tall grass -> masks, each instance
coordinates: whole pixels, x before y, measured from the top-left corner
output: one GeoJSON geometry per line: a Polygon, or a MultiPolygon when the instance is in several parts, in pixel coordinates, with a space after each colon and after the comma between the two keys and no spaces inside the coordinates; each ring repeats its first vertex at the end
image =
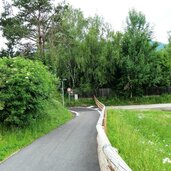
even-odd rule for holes
{"type": "Polygon", "coordinates": [[[66,104],[66,106],[71,107],[79,106],[80,107],[85,107],[93,105],[95,105],[94,99],[92,98],[79,98],[78,100],[74,100],[73,97],[70,101],[66,98],[65,100],[66,104]]]}
{"type": "Polygon", "coordinates": [[[41,111],[46,113],[46,117],[40,120],[38,120],[32,123],[32,124],[25,128],[15,128],[11,129],[0,126],[0,161],[4,160],[7,157],[16,151],[31,143],[36,139],[44,135],[50,131],[58,127],[66,122],[72,118],[72,115],[64,108],[62,106],[59,102],[54,99],[45,102],[41,105],[43,105],[45,110],[41,111]]]}
{"type": "Polygon", "coordinates": [[[103,103],[108,106],[121,105],[126,105],[143,104],[150,104],[167,103],[171,103],[171,95],[167,94],[162,95],[158,96],[159,95],[153,96],[146,96],[138,97],[128,98],[113,96],[115,97],[103,98],[99,98],[99,100],[103,103]]]}
{"type": "MultiPolygon", "coordinates": [[[[115,96],[111,97],[98,97],[99,100],[107,106],[125,105],[145,104],[150,104],[167,103],[171,103],[171,95],[167,94],[158,96],[151,96],[133,97],[134,98],[119,97],[115,96]]],[[[95,105],[93,98],[79,98],[78,100],[74,100],[74,98],[71,98],[70,102],[66,96],[65,101],[65,105],[69,107],[74,106],[88,106],[95,105]]]]}
{"type": "Polygon", "coordinates": [[[141,170],[142,171],[171,171],[171,163],[168,162],[171,160],[171,112],[167,111],[168,112],[160,111],[142,111],[120,110],[109,110],[108,113],[107,128],[108,132],[107,133],[110,140],[113,146],[119,149],[120,154],[126,162],[133,170],[137,171],[141,170]]]}

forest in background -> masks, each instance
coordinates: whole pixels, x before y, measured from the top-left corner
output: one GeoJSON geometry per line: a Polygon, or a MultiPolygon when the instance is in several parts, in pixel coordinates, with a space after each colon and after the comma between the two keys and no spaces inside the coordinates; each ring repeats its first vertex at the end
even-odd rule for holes
{"type": "Polygon", "coordinates": [[[97,15],[86,18],[80,9],[75,9],[69,4],[62,2],[58,4],[53,4],[51,0],[36,0],[32,1],[20,0],[12,0],[11,4],[4,0],[4,10],[0,19],[0,27],[3,33],[3,37],[7,38],[7,49],[2,49],[0,53],[0,57],[11,57],[20,56],[34,60],[41,60],[55,76],[61,79],[68,79],[65,82],[66,87],[70,87],[80,94],[85,95],[91,95],[97,92],[98,88],[111,88],[113,92],[119,96],[131,97],[144,95],[146,89],[152,87],[169,87],[171,83],[171,37],[168,32],[168,44],[162,49],[158,49],[159,43],[154,41],[154,34],[153,29],[143,13],[134,9],[130,10],[125,21],[124,31],[115,32],[110,24],[106,23],[102,17],[97,15]]]}

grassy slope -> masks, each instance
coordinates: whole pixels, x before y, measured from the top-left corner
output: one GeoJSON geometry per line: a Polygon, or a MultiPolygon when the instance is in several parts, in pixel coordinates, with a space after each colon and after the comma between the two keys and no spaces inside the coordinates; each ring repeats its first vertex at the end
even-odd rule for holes
{"type": "Polygon", "coordinates": [[[141,170],[142,171],[171,171],[171,163],[163,163],[163,159],[167,158],[171,159],[171,112],[157,111],[148,111],[114,110],[109,110],[108,113],[108,136],[113,146],[119,149],[120,154],[127,163],[133,170],[137,171],[141,170]]]}
{"type": "Polygon", "coordinates": [[[53,99],[53,100],[46,102],[43,104],[44,108],[44,113],[45,111],[47,115],[44,119],[37,121],[36,121],[29,126],[29,127],[22,129],[5,130],[0,127],[0,161],[4,160],[7,157],[16,151],[31,143],[36,139],[44,135],[50,131],[58,127],[66,122],[72,118],[72,115],[64,108],[62,106],[59,102],[53,99]]]}

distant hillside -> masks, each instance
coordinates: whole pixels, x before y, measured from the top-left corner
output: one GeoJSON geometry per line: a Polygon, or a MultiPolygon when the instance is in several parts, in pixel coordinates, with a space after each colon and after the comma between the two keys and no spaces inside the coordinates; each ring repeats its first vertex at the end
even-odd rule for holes
{"type": "Polygon", "coordinates": [[[166,44],[159,42],[158,41],[158,45],[157,50],[161,50],[165,48],[166,44]]]}
{"type": "Polygon", "coordinates": [[[166,44],[159,42],[152,41],[150,42],[153,46],[153,44],[157,43],[158,45],[156,49],[157,51],[161,50],[165,48],[166,44]]]}

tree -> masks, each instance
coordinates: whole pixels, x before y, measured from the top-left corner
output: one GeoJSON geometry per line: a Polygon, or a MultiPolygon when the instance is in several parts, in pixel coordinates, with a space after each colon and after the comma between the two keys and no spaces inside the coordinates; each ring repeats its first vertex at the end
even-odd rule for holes
{"type": "Polygon", "coordinates": [[[83,14],[80,10],[74,9],[70,6],[68,6],[68,7],[63,14],[61,18],[60,26],[58,25],[54,22],[52,27],[51,28],[48,33],[48,39],[46,57],[46,62],[47,64],[55,74],[62,78],[67,78],[69,86],[73,88],[74,88],[77,83],[78,79],[78,64],[77,60],[79,60],[80,52],[80,46],[81,42],[84,38],[84,32],[87,24],[86,20],[83,15],[83,14]]]}
{"type": "Polygon", "coordinates": [[[63,14],[61,22],[59,27],[53,26],[49,31],[48,36],[48,40],[47,49],[50,49],[46,52],[47,58],[47,62],[52,71],[57,73],[58,76],[62,78],[67,78],[69,86],[73,88],[80,87],[81,91],[88,92],[92,91],[100,87],[107,85],[108,81],[107,77],[107,65],[106,56],[110,57],[110,51],[108,51],[108,47],[110,43],[110,39],[112,35],[110,32],[110,28],[100,17],[96,16],[93,18],[84,18],[83,14],[80,10],[74,9],[70,6],[63,14]]]}
{"type": "Polygon", "coordinates": [[[41,58],[44,54],[45,47],[45,43],[47,38],[46,36],[48,31],[51,26],[53,21],[55,20],[55,22],[60,21],[60,14],[62,11],[66,6],[65,4],[60,4],[56,7],[53,7],[51,0],[31,0],[33,1],[25,0],[12,0],[12,4],[7,3],[6,4],[4,0],[4,12],[2,13],[2,17],[0,18],[0,22],[1,28],[3,32],[3,36],[7,37],[9,47],[10,47],[10,45],[12,50],[14,46],[19,43],[23,44],[22,41],[23,39],[32,43],[39,51],[41,58]],[[16,14],[15,15],[13,8],[14,10],[15,8],[16,14]]]}
{"type": "Polygon", "coordinates": [[[160,65],[162,72],[162,76],[160,84],[160,86],[170,86],[171,80],[171,32],[168,32],[168,43],[164,49],[163,49],[158,52],[158,56],[160,60],[160,65]]]}
{"type": "Polygon", "coordinates": [[[107,35],[106,46],[106,54],[105,59],[106,57],[106,63],[104,67],[103,65],[103,69],[105,66],[105,78],[107,82],[105,86],[114,89],[116,93],[117,86],[119,83],[120,74],[121,70],[120,63],[121,57],[121,53],[122,47],[121,47],[123,36],[124,35],[120,32],[118,32],[114,33],[114,32],[110,30],[108,36],[107,35]]]}
{"type": "Polygon", "coordinates": [[[166,50],[167,55],[171,58],[171,31],[169,31],[168,34],[168,45],[167,45],[165,50],[166,50]]]}
{"type": "Polygon", "coordinates": [[[150,79],[150,71],[152,67],[154,73],[155,68],[151,65],[153,61],[155,58],[155,52],[156,44],[151,43],[152,41],[152,33],[153,35],[152,29],[149,24],[146,20],[145,16],[140,12],[134,11],[136,10],[131,10],[126,21],[127,27],[126,25],[125,32],[123,37],[122,46],[122,52],[121,50],[122,55],[121,64],[122,76],[120,80],[122,88],[123,87],[124,91],[125,89],[130,96],[141,94],[143,89],[143,86],[149,84],[149,82],[155,84],[154,80],[150,79]]]}
{"type": "Polygon", "coordinates": [[[104,23],[103,19],[98,16],[91,18],[88,19],[88,22],[87,33],[84,40],[82,41],[81,48],[82,53],[80,61],[80,67],[81,65],[80,72],[81,81],[80,85],[83,87],[89,87],[89,91],[92,92],[96,91],[97,89],[106,85],[107,85],[108,81],[107,77],[107,61],[108,49],[108,45],[107,43],[110,30],[110,28],[108,24],[104,23]]]}
{"type": "Polygon", "coordinates": [[[8,57],[9,55],[8,51],[4,49],[1,49],[0,54],[0,58],[3,57],[8,57]]]}

